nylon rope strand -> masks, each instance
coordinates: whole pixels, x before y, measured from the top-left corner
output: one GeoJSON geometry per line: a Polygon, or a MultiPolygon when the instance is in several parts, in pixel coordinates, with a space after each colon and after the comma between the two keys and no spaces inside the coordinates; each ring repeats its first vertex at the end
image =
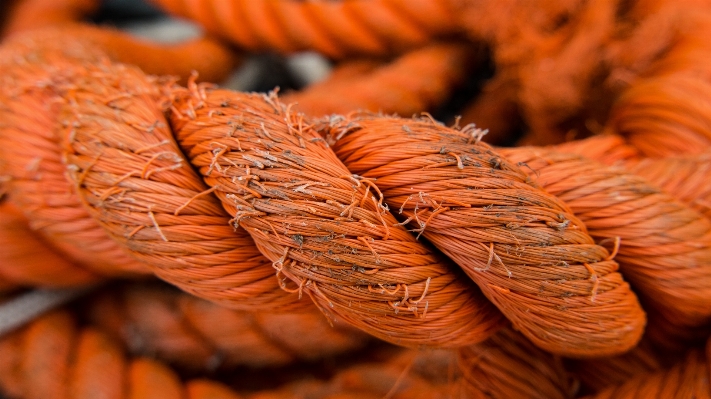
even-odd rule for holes
{"type": "Polygon", "coordinates": [[[110,63],[98,48],[75,37],[65,43],[41,39],[53,34],[56,30],[44,30],[3,44],[2,50],[8,73],[3,76],[4,96],[0,110],[7,123],[0,130],[2,169],[10,178],[7,184],[9,200],[19,206],[30,219],[32,226],[71,259],[94,273],[105,276],[148,272],[146,264],[159,275],[188,291],[232,307],[265,308],[281,311],[309,305],[281,291],[272,276],[268,261],[261,256],[246,233],[233,231],[227,224],[229,218],[203,185],[175,146],[158,101],[162,93],[154,81],[136,68],[110,63]],[[108,219],[102,224],[97,224],[89,213],[100,213],[108,219]],[[134,256],[128,256],[120,243],[129,247],[134,256]],[[65,177],[65,173],[72,177],[71,184],[65,177]],[[134,139],[124,144],[121,139],[134,139]],[[150,263],[137,263],[136,258],[150,263]],[[90,149],[97,151],[86,156],[90,149]]]}
{"type": "Polygon", "coordinates": [[[596,356],[623,352],[636,345],[644,328],[645,316],[633,292],[618,271],[618,265],[606,249],[594,243],[583,224],[562,201],[539,188],[515,165],[478,140],[479,129],[460,131],[445,127],[428,118],[406,119],[363,115],[325,123],[321,131],[332,138],[337,155],[353,172],[376,180],[389,206],[398,212],[411,229],[429,240],[458,264],[482,289],[485,294],[512,321],[513,325],[537,346],[554,353],[571,356],[596,356]]]}
{"type": "Polygon", "coordinates": [[[586,225],[591,236],[611,248],[617,247],[617,259],[623,274],[648,305],[664,313],[669,321],[680,326],[701,326],[711,321],[711,304],[707,303],[711,292],[711,224],[708,219],[651,185],[642,178],[619,168],[608,167],[575,155],[557,153],[546,149],[521,147],[501,150],[502,154],[512,161],[527,167],[521,168],[545,190],[563,200],[586,225]]]}
{"type": "Polygon", "coordinates": [[[431,42],[433,38],[452,34],[456,29],[451,22],[456,16],[455,7],[444,1],[419,0],[311,1],[229,0],[152,0],[158,5],[173,14],[193,20],[215,35],[229,40],[243,48],[253,52],[272,49],[287,53],[308,50],[317,51],[333,58],[342,58],[351,54],[388,55],[396,51],[417,47],[431,42]]]}
{"type": "Polygon", "coordinates": [[[180,371],[201,372],[229,371],[241,366],[256,368],[272,368],[298,363],[306,363],[363,350],[370,337],[338,320],[330,324],[314,306],[300,312],[281,313],[258,311],[243,311],[226,308],[185,293],[164,284],[132,283],[119,285],[86,299],[78,316],[123,342],[132,355],[150,356],[169,363],[180,371]]]}
{"type": "Polygon", "coordinates": [[[368,61],[358,60],[339,64],[326,80],[307,87],[301,91],[280,96],[283,103],[294,103],[293,108],[312,117],[347,113],[353,110],[367,110],[375,112],[392,113],[408,116],[423,110],[433,109],[443,103],[471,72],[471,68],[477,61],[477,48],[472,49],[470,44],[437,43],[413,50],[388,63],[361,72],[356,69],[368,61]]]}
{"type": "Polygon", "coordinates": [[[482,341],[500,326],[500,316],[472,285],[442,258],[399,225],[385,205],[377,187],[373,182],[350,173],[315,130],[303,120],[303,116],[291,111],[273,96],[239,93],[192,84],[189,89],[176,88],[171,123],[180,146],[233,217],[233,224],[248,231],[262,253],[270,259],[285,287],[287,278],[294,282],[288,289],[313,298],[326,314],[330,313],[384,340],[404,345],[459,346],[482,341]]]}

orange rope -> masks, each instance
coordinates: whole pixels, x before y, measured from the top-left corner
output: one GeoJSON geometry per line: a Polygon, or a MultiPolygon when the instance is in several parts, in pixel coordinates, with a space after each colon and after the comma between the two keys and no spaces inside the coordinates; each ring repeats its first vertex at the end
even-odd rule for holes
{"type": "Polygon", "coordinates": [[[500,325],[500,316],[466,280],[455,274],[442,258],[420,243],[396,221],[378,193],[369,191],[374,184],[350,172],[336,157],[316,131],[298,115],[280,104],[275,96],[239,93],[193,85],[188,89],[177,89],[171,121],[179,143],[209,185],[218,188],[215,192],[234,219],[234,225],[248,231],[261,251],[272,261],[277,273],[288,277],[296,284],[299,294],[310,295],[326,314],[332,314],[384,340],[404,345],[456,346],[482,341],[500,325]]]}
{"type": "Polygon", "coordinates": [[[294,103],[294,109],[311,116],[319,116],[333,114],[343,114],[356,110],[363,110],[408,116],[418,112],[432,110],[444,102],[451,94],[453,90],[465,80],[470,72],[475,56],[469,45],[459,44],[435,44],[408,53],[374,70],[365,71],[361,74],[344,73],[339,69],[351,70],[355,68],[350,62],[340,66],[324,81],[311,86],[300,92],[287,94],[281,98],[284,103],[294,103]]]}
{"type": "Polygon", "coordinates": [[[94,326],[120,339],[133,355],[150,355],[184,369],[195,371],[231,370],[239,365],[258,368],[281,366],[291,363],[313,361],[361,349],[367,341],[367,336],[337,321],[331,326],[315,308],[299,313],[247,312],[227,309],[161,285],[145,284],[120,287],[85,300],[88,305],[84,313],[94,326]]]}
{"type": "Polygon", "coordinates": [[[461,266],[518,329],[539,347],[556,353],[575,356],[597,356],[622,352],[634,346],[642,333],[645,317],[634,294],[617,271],[617,263],[611,260],[607,250],[595,244],[581,221],[558,199],[535,186],[521,169],[478,141],[477,131],[457,131],[427,120],[365,116],[333,123],[326,131],[335,141],[334,148],[338,156],[351,171],[376,180],[390,208],[396,209],[415,231],[419,232],[461,266]],[[587,318],[587,313],[594,313],[596,318],[587,318]]]}
{"type": "Polygon", "coordinates": [[[265,0],[153,0],[156,4],[173,14],[192,19],[214,35],[225,38],[250,51],[259,51],[275,49],[281,52],[293,52],[305,50],[314,50],[336,59],[351,54],[387,55],[395,51],[399,51],[429,43],[433,38],[453,34],[457,28],[450,22],[457,16],[449,2],[426,0],[390,0],[334,1],[321,0],[304,2],[296,0],[277,1],[265,0]]]}
{"type": "Polygon", "coordinates": [[[470,398],[517,398],[564,399],[573,397],[576,387],[570,380],[563,366],[562,359],[545,352],[535,346],[523,336],[510,329],[504,329],[482,344],[463,348],[458,351],[459,365],[464,377],[463,387],[470,398]]]}
{"type": "Polygon", "coordinates": [[[25,399],[68,398],[149,399],[159,398],[170,399],[237,399],[241,397],[219,382],[204,380],[194,380],[183,384],[175,372],[160,362],[146,358],[127,358],[118,344],[106,335],[92,328],[78,329],[71,315],[65,311],[59,311],[40,317],[26,328],[0,340],[0,389],[11,397],[25,399]]]}
{"type": "Polygon", "coordinates": [[[644,179],[617,168],[607,167],[580,157],[533,148],[522,147],[502,150],[502,154],[512,161],[527,166],[523,170],[548,192],[563,200],[586,225],[591,236],[599,242],[607,242],[610,249],[615,241],[619,239],[619,250],[615,259],[620,263],[621,272],[648,304],[663,312],[675,324],[698,326],[711,322],[711,306],[707,299],[711,294],[711,223],[704,217],[648,183],[644,179]]]}

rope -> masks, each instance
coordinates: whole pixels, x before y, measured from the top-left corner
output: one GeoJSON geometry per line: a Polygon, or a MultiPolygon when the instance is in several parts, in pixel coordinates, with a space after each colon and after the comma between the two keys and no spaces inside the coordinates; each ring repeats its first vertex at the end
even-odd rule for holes
{"type": "Polygon", "coordinates": [[[431,110],[443,103],[466,78],[476,57],[470,46],[462,44],[434,44],[407,53],[387,64],[359,73],[350,72],[364,63],[356,61],[348,62],[338,66],[326,80],[310,86],[299,92],[287,94],[280,99],[285,103],[293,103],[293,109],[314,117],[333,114],[343,114],[356,110],[363,110],[408,116],[426,110],[431,110]]]}
{"type": "Polygon", "coordinates": [[[711,224],[709,220],[648,183],[644,179],[619,169],[604,166],[580,157],[531,148],[502,149],[502,154],[512,161],[527,166],[522,169],[548,192],[564,201],[585,224],[591,236],[598,242],[607,242],[607,246],[615,249],[622,273],[648,305],[666,314],[668,319],[677,325],[698,326],[711,322],[711,307],[706,299],[711,293],[706,291],[711,285],[711,224]]]}
{"type": "Polygon", "coordinates": [[[482,341],[499,326],[500,317],[471,285],[451,270],[444,259],[418,241],[391,215],[373,182],[352,174],[336,157],[316,131],[297,114],[282,106],[275,97],[238,93],[192,85],[190,89],[176,91],[171,121],[178,142],[198,170],[232,216],[234,225],[249,232],[260,251],[272,261],[278,277],[284,275],[294,282],[288,289],[312,297],[326,314],[332,313],[381,339],[405,345],[455,346],[482,341]]]}
{"type": "Polygon", "coordinates": [[[183,384],[175,372],[160,362],[146,358],[127,358],[120,346],[108,336],[92,328],[78,328],[70,314],[65,311],[56,311],[38,319],[25,329],[0,341],[0,388],[11,397],[26,399],[60,397],[83,398],[98,397],[116,399],[129,398],[202,399],[213,398],[236,399],[241,397],[219,382],[205,380],[193,380],[183,384]]]}
{"type": "Polygon", "coordinates": [[[209,32],[217,36],[229,40],[248,51],[261,51],[272,49],[282,52],[289,53],[305,50],[314,50],[333,58],[340,58],[354,54],[385,55],[426,44],[436,37],[454,34],[451,22],[456,14],[449,2],[425,0],[410,1],[398,0],[333,1],[320,0],[304,2],[295,0],[280,1],[260,0],[238,0],[230,1],[208,0],[153,0],[156,4],[173,14],[194,20],[209,32]]]}
{"type": "Polygon", "coordinates": [[[708,346],[706,351],[694,350],[688,354],[685,360],[666,370],[648,375],[640,375],[618,386],[609,388],[595,395],[588,397],[597,399],[616,398],[661,397],[676,399],[696,397],[709,397],[711,393],[709,385],[709,376],[711,371],[708,362],[708,346]]]}
{"type": "MultiPolygon", "coordinates": [[[[422,121],[369,118],[339,122],[329,128],[337,135],[344,126],[349,134],[336,148],[352,170],[346,169],[327,148],[315,129],[273,98],[234,93],[191,84],[189,88],[173,90],[172,124],[182,148],[212,188],[205,191],[171,142],[166,122],[161,119],[160,88],[128,67],[107,65],[100,68],[67,66],[66,83],[54,83],[55,98],[66,102],[59,120],[66,120],[63,146],[71,177],[85,205],[111,235],[138,258],[149,262],[160,276],[207,298],[250,308],[249,302],[274,305],[258,295],[237,297],[232,291],[235,282],[212,275],[197,289],[196,272],[173,267],[178,261],[165,256],[191,248],[174,245],[182,240],[202,245],[208,231],[191,238],[186,234],[206,224],[193,222],[215,210],[215,226],[226,222],[217,205],[207,207],[213,193],[220,199],[236,225],[245,228],[272,263],[283,289],[312,296],[323,310],[384,339],[408,345],[458,346],[482,341],[496,329],[500,319],[492,309],[467,283],[404,229],[385,208],[403,209],[415,228],[458,262],[519,329],[538,345],[555,352],[579,356],[625,351],[639,339],[644,318],[634,295],[620,277],[608,251],[594,244],[580,221],[561,202],[528,183],[525,173],[467,135],[422,121]],[[382,177],[381,163],[356,164],[343,153],[347,141],[370,130],[374,146],[390,145],[384,135],[393,135],[392,144],[404,150],[388,155],[410,158],[422,152],[428,172],[417,172],[415,180],[398,181],[398,173],[374,185],[370,177],[382,177]],[[452,172],[481,188],[490,183],[492,192],[480,197],[425,196],[434,193],[426,184],[428,173],[438,176],[452,172]],[[487,221],[487,230],[467,229],[472,245],[462,252],[460,241],[446,238],[461,227],[439,223],[450,219],[450,213],[462,212],[487,221]],[[543,285],[530,275],[532,264],[550,280],[543,285]],[[118,116],[121,142],[106,128],[118,116]],[[593,321],[584,316],[587,309],[596,309],[605,315],[593,321]],[[531,208],[522,215],[497,203],[531,208]],[[392,184],[403,185],[415,190],[401,195],[392,184]],[[181,197],[156,200],[168,194],[174,196],[187,189],[181,197]],[[579,335],[571,325],[594,333],[579,335]],[[532,259],[518,257],[525,251],[532,259]],[[487,165],[481,173],[475,165],[487,165]],[[350,174],[355,170],[367,179],[350,174]]],[[[266,278],[269,268],[259,267],[260,280],[266,278]]],[[[358,151],[380,154],[364,144],[358,151]]],[[[17,183],[9,182],[11,199],[17,183]]],[[[245,242],[239,248],[253,248],[245,242]]]]}
{"type": "Polygon", "coordinates": [[[568,376],[561,359],[539,349],[524,337],[510,329],[503,329],[484,343],[460,349],[458,353],[459,366],[462,371],[465,382],[463,386],[470,398],[482,397],[501,398],[564,399],[573,397],[576,388],[568,376]]]}
{"type": "Polygon", "coordinates": [[[298,362],[312,362],[361,349],[367,341],[367,336],[336,320],[331,326],[316,309],[295,313],[248,312],[232,310],[156,284],[121,286],[86,300],[87,309],[80,314],[94,326],[118,339],[133,356],[153,356],[182,370],[195,371],[226,371],[241,366],[256,368],[276,367],[298,362]]]}
{"type": "Polygon", "coordinates": [[[535,186],[520,168],[478,141],[477,131],[455,131],[426,119],[414,120],[366,116],[359,119],[346,120],[328,127],[328,134],[338,139],[333,148],[351,171],[378,181],[378,185],[391,209],[398,209],[411,226],[457,263],[522,333],[539,347],[555,353],[576,356],[602,355],[630,349],[640,337],[644,324],[644,316],[634,294],[617,271],[618,266],[606,249],[595,244],[583,224],[562,201],[535,186]],[[589,312],[595,312],[595,319],[583,316],[589,312]]]}

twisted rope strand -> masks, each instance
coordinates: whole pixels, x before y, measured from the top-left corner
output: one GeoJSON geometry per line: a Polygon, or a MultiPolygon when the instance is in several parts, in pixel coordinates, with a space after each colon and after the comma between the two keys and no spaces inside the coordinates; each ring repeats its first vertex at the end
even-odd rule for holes
{"type": "Polygon", "coordinates": [[[217,188],[214,192],[234,219],[234,224],[248,231],[261,251],[272,261],[278,275],[284,275],[296,284],[292,289],[300,295],[307,294],[324,310],[384,340],[404,345],[459,346],[483,340],[499,327],[501,318],[473,287],[460,277],[434,252],[420,243],[397,222],[385,206],[376,184],[350,173],[311,126],[272,96],[239,93],[193,85],[188,89],[176,89],[171,122],[178,141],[208,185],[217,188]]]}
{"type": "Polygon", "coordinates": [[[448,2],[427,0],[408,1],[398,0],[328,1],[324,0],[310,1],[231,0],[227,1],[211,0],[153,0],[156,4],[173,14],[194,20],[214,35],[230,40],[241,47],[251,51],[275,50],[287,53],[306,50],[318,51],[332,58],[342,58],[351,54],[387,55],[393,52],[420,46],[432,41],[433,37],[440,37],[457,32],[451,22],[454,18],[454,9],[448,2]]]}
{"type": "Polygon", "coordinates": [[[217,381],[197,380],[182,383],[174,371],[161,363],[147,358],[127,358],[118,344],[106,335],[92,328],[78,329],[71,314],[65,311],[56,311],[38,319],[26,328],[0,340],[0,391],[14,399],[78,398],[135,399],[237,399],[241,397],[217,381]]]}
{"type": "Polygon", "coordinates": [[[636,344],[642,333],[645,317],[634,294],[617,271],[618,267],[606,249],[594,244],[583,223],[558,199],[535,186],[521,170],[478,140],[479,130],[463,132],[450,129],[426,119],[401,119],[367,116],[333,123],[323,131],[336,139],[334,148],[338,156],[354,172],[377,181],[387,203],[393,209],[398,209],[407,223],[459,264],[519,330],[538,346],[551,352],[571,356],[594,356],[624,352],[636,344]]]}
{"type": "Polygon", "coordinates": [[[299,361],[313,361],[360,349],[366,342],[367,336],[337,320],[332,327],[316,309],[300,313],[285,313],[245,312],[228,309],[160,285],[144,285],[123,286],[92,298],[86,310],[82,312],[94,326],[120,339],[132,355],[150,355],[184,369],[196,371],[228,370],[240,365],[252,367],[269,367],[280,366],[299,361]]]}
{"type": "Polygon", "coordinates": [[[334,114],[345,114],[354,110],[362,110],[407,116],[420,112],[432,110],[450,96],[453,90],[465,80],[476,57],[470,45],[446,43],[430,45],[407,53],[393,61],[374,70],[365,71],[361,74],[339,73],[341,68],[348,70],[354,69],[350,63],[337,67],[331,76],[324,81],[309,87],[300,92],[291,93],[281,97],[283,103],[293,103],[294,109],[313,117],[334,114]]]}
{"type": "Polygon", "coordinates": [[[611,247],[615,239],[620,241],[616,259],[620,264],[621,272],[647,302],[664,313],[671,323],[689,326],[699,326],[711,321],[711,306],[708,302],[711,286],[711,223],[703,216],[652,186],[643,179],[618,168],[607,167],[577,156],[557,153],[543,149],[521,147],[501,150],[502,154],[514,162],[528,166],[522,169],[548,192],[563,200],[586,225],[591,236],[599,242],[606,241],[611,247]]]}

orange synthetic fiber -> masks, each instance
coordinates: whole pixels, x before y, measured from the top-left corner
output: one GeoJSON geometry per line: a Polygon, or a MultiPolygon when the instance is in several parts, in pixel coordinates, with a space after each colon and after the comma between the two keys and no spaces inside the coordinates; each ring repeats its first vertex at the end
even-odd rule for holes
{"type": "Polygon", "coordinates": [[[84,312],[93,325],[122,340],[133,355],[152,355],[162,360],[189,370],[202,370],[229,369],[239,365],[254,367],[280,366],[299,361],[313,361],[360,349],[367,341],[367,336],[337,321],[331,326],[315,308],[308,312],[275,314],[267,312],[246,312],[227,309],[158,284],[122,286],[86,300],[87,308],[84,312]]]}
{"type": "Polygon", "coordinates": [[[41,0],[10,0],[9,9],[5,18],[4,22],[0,27],[0,39],[20,31],[35,29],[46,26],[65,24],[79,21],[83,18],[97,11],[100,5],[100,1],[96,0],[55,0],[51,1],[41,0]]]}
{"type": "Polygon", "coordinates": [[[71,315],[65,311],[56,311],[41,317],[25,328],[1,339],[0,344],[0,392],[10,399],[55,399],[72,398],[133,399],[237,399],[241,397],[220,383],[206,380],[194,380],[184,384],[173,370],[161,363],[147,358],[127,358],[118,344],[106,335],[92,328],[78,329],[71,315]]]}
{"type": "Polygon", "coordinates": [[[616,135],[599,135],[580,140],[576,140],[547,147],[545,147],[553,151],[561,153],[576,154],[609,166],[626,166],[631,162],[638,160],[642,157],[635,148],[627,144],[625,140],[621,137],[616,135]]]}
{"type": "Polygon", "coordinates": [[[582,385],[581,390],[591,393],[598,392],[610,386],[622,384],[626,381],[641,375],[650,374],[664,369],[661,357],[654,350],[654,346],[645,336],[637,347],[626,353],[618,356],[593,359],[577,360],[565,359],[565,370],[571,377],[577,379],[582,385]]]}
{"type": "Polygon", "coordinates": [[[607,249],[594,244],[584,225],[563,202],[537,187],[518,166],[501,157],[488,146],[478,141],[481,131],[468,129],[460,131],[442,126],[429,119],[403,119],[365,115],[357,118],[333,121],[324,129],[336,140],[334,150],[352,172],[377,180],[387,204],[401,214],[407,223],[458,263],[519,330],[538,346],[551,352],[572,356],[602,356],[623,352],[633,347],[641,336],[645,319],[636,297],[617,271],[618,266],[607,249]]]}
{"type": "Polygon", "coordinates": [[[707,152],[697,156],[662,158],[664,159],[645,159],[630,165],[625,166],[632,172],[644,177],[656,185],[704,215],[711,220],[711,183],[708,178],[711,174],[711,153],[707,152]]]}
{"type": "Polygon", "coordinates": [[[389,212],[377,187],[372,181],[353,174],[340,162],[314,128],[272,96],[239,93],[191,84],[188,90],[176,88],[171,122],[180,145],[234,219],[234,225],[249,231],[261,252],[272,261],[278,277],[296,282],[287,289],[311,296],[326,314],[332,314],[386,341],[413,346],[460,346],[483,341],[501,325],[501,315],[482,297],[480,292],[443,259],[402,227],[389,212]]]}
{"type": "Polygon", "coordinates": [[[233,230],[227,223],[229,217],[184,160],[174,143],[158,101],[162,94],[155,81],[134,68],[109,63],[98,49],[76,38],[58,46],[33,41],[53,32],[48,30],[5,44],[0,52],[23,55],[36,61],[26,63],[8,59],[8,76],[3,85],[8,91],[0,112],[8,122],[0,131],[0,139],[4,173],[12,178],[6,183],[10,199],[28,213],[33,228],[38,229],[73,260],[101,275],[131,272],[147,273],[146,264],[159,276],[194,294],[238,308],[281,310],[309,305],[305,300],[296,305],[296,298],[279,290],[268,261],[261,256],[246,233],[233,230]],[[70,175],[80,197],[73,194],[64,174],[70,175]],[[123,248],[127,248],[143,265],[126,256],[123,248]],[[59,156],[62,136],[66,139],[64,156],[59,156]],[[120,245],[100,231],[102,226],[120,245]],[[101,222],[96,224],[91,213],[101,222]]]}
{"type": "Polygon", "coordinates": [[[622,135],[645,156],[657,158],[682,155],[695,155],[705,152],[711,145],[711,82],[708,77],[703,78],[692,76],[677,75],[644,80],[630,87],[618,100],[613,108],[606,128],[607,132],[622,135]]]}
{"type": "Polygon", "coordinates": [[[256,393],[247,397],[250,399],[381,399],[385,398],[396,399],[456,399],[475,398],[469,396],[462,389],[462,383],[456,360],[456,352],[443,350],[429,351],[421,351],[407,350],[393,356],[384,358],[376,362],[369,362],[352,366],[340,371],[330,380],[325,382],[307,379],[292,383],[276,390],[256,393]]]}
{"type": "Polygon", "coordinates": [[[690,398],[699,399],[711,399],[711,366],[709,362],[711,351],[708,342],[705,353],[699,350],[693,350],[687,355],[685,360],[666,370],[650,374],[638,376],[620,385],[606,389],[586,399],[640,399],[645,398],[686,399],[690,398]]]}
{"type": "Polygon", "coordinates": [[[711,250],[711,222],[705,217],[639,177],[620,168],[608,167],[576,155],[558,153],[541,148],[520,147],[500,150],[509,160],[527,166],[523,170],[539,185],[565,202],[587,227],[590,235],[610,248],[617,247],[616,259],[625,278],[646,301],[665,314],[668,320],[677,325],[699,326],[711,321],[711,250]]]}
{"type": "Polygon", "coordinates": [[[28,222],[19,210],[7,202],[2,202],[0,206],[0,277],[7,285],[16,286],[55,287],[71,286],[88,284],[97,281],[99,277],[65,259],[51,248],[29,229],[28,222]]]}
{"type": "Polygon", "coordinates": [[[156,82],[135,68],[119,65],[96,67],[85,65],[77,67],[76,74],[63,96],[67,102],[59,119],[66,128],[62,131],[64,158],[69,177],[90,213],[119,245],[162,278],[196,295],[235,308],[283,311],[287,308],[309,306],[307,301],[296,302],[297,298],[280,290],[269,261],[261,255],[246,231],[233,229],[229,224],[229,216],[185,159],[174,141],[158,100],[161,94],[156,82]]]}
{"type": "Polygon", "coordinates": [[[455,88],[465,81],[475,58],[476,51],[471,45],[446,43],[432,45],[412,51],[383,66],[360,74],[348,73],[339,73],[340,68],[349,70],[353,68],[348,62],[343,67],[338,67],[327,79],[299,92],[285,95],[280,99],[285,103],[294,103],[293,108],[310,116],[317,117],[337,113],[345,113],[355,110],[362,110],[407,116],[424,111],[432,111],[447,99],[455,88]]]}
{"type": "Polygon", "coordinates": [[[502,330],[483,343],[459,349],[459,367],[463,375],[463,388],[471,398],[507,399],[512,398],[545,399],[564,399],[574,397],[577,387],[567,374],[561,358],[542,351],[520,334],[508,328],[502,330]]]}
{"type": "Polygon", "coordinates": [[[628,145],[622,137],[614,135],[599,135],[550,147],[554,151],[564,153],[578,154],[607,165],[622,166],[629,171],[646,179],[654,185],[707,217],[711,220],[711,186],[707,177],[711,172],[711,156],[708,150],[702,154],[691,156],[661,158],[657,159],[643,158],[635,148],[628,145]]]}
{"type": "Polygon", "coordinates": [[[515,89],[502,78],[494,78],[486,83],[483,87],[480,94],[468,105],[462,110],[460,122],[463,126],[472,123],[485,128],[488,132],[482,139],[489,144],[497,145],[508,142],[513,132],[520,124],[518,105],[515,100],[515,89]]]}
{"type": "Polygon", "coordinates": [[[388,55],[393,52],[427,44],[434,38],[450,34],[456,31],[456,26],[451,23],[456,17],[455,10],[449,1],[417,0],[377,0],[343,1],[318,0],[312,1],[286,0],[282,1],[262,0],[152,0],[158,5],[173,14],[194,20],[212,34],[230,40],[239,46],[251,51],[275,50],[288,53],[306,50],[315,50],[335,59],[354,54],[388,55]]]}

